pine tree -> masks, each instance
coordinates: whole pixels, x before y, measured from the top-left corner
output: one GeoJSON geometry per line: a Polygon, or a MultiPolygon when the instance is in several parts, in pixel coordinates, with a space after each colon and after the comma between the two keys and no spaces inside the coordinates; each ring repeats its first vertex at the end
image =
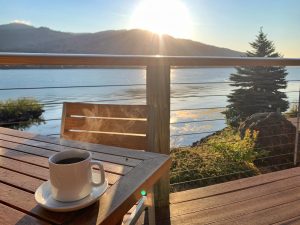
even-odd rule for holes
{"type": "MultiPolygon", "coordinates": [[[[236,67],[236,73],[230,75],[231,86],[237,87],[228,97],[229,104],[225,112],[227,123],[232,126],[236,127],[248,117],[257,112],[276,112],[279,108],[282,112],[288,110],[288,103],[286,94],[281,91],[286,88],[287,82],[285,79],[288,73],[284,67],[267,67],[259,66],[257,67],[236,67]]],[[[267,39],[267,35],[263,32],[261,28],[255,41],[250,44],[254,51],[247,51],[246,56],[249,57],[283,57],[275,51],[274,43],[267,39]]]]}

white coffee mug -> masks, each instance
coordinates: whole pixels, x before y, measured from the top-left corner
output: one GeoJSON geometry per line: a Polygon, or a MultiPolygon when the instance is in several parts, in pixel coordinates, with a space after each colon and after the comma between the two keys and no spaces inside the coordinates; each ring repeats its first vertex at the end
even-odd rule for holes
{"type": "Polygon", "coordinates": [[[91,193],[93,186],[99,186],[103,184],[105,180],[105,175],[103,165],[98,161],[93,161],[91,153],[87,151],[77,150],[66,150],[52,155],[49,159],[50,179],[51,187],[51,191],[52,197],[56,200],[66,202],[76,201],[86,197],[91,193]],[[92,165],[98,166],[100,171],[100,182],[98,183],[94,182],[92,178],[92,165]]]}

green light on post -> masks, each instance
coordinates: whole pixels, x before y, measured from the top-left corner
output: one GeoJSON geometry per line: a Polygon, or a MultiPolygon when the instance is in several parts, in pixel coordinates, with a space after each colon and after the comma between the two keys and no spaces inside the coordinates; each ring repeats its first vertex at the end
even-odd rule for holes
{"type": "Polygon", "coordinates": [[[142,196],[146,196],[147,194],[148,193],[144,190],[143,190],[140,192],[142,196]]]}

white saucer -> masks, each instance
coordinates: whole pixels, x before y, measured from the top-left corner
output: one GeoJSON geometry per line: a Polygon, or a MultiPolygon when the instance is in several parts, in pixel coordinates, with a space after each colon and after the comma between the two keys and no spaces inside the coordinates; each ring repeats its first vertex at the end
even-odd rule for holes
{"type": "Polygon", "coordinates": [[[104,183],[102,186],[94,187],[93,186],[91,194],[84,198],[80,200],[72,202],[61,202],[56,200],[52,198],[51,193],[50,181],[47,181],[40,185],[38,189],[36,190],[35,195],[35,199],[39,205],[51,211],[60,212],[66,212],[78,210],[88,206],[92,204],[98,200],[101,195],[105,192],[108,187],[108,182],[106,179],[104,183]]]}

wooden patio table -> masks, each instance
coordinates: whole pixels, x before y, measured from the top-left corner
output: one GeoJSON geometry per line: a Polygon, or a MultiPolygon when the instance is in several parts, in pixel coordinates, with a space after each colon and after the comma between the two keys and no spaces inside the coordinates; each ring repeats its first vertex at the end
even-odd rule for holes
{"type": "Polygon", "coordinates": [[[102,145],[71,141],[62,140],[58,138],[44,136],[0,127],[0,225],[14,224],[117,224],[121,221],[123,216],[141,197],[141,190],[149,190],[162,175],[168,171],[170,164],[170,156],[149,152],[139,151],[102,145]],[[106,175],[109,183],[109,187],[96,203],[86,208],[72,212],[52,212],[44,209],[37,204],[34,198],[35,191],[41,184],[49,179],[48,161],[48,157],[57,152],[69,149],[81,149],[90,151],[93,155],[93,159],[99,160],[103,162],[106,175]]]}

